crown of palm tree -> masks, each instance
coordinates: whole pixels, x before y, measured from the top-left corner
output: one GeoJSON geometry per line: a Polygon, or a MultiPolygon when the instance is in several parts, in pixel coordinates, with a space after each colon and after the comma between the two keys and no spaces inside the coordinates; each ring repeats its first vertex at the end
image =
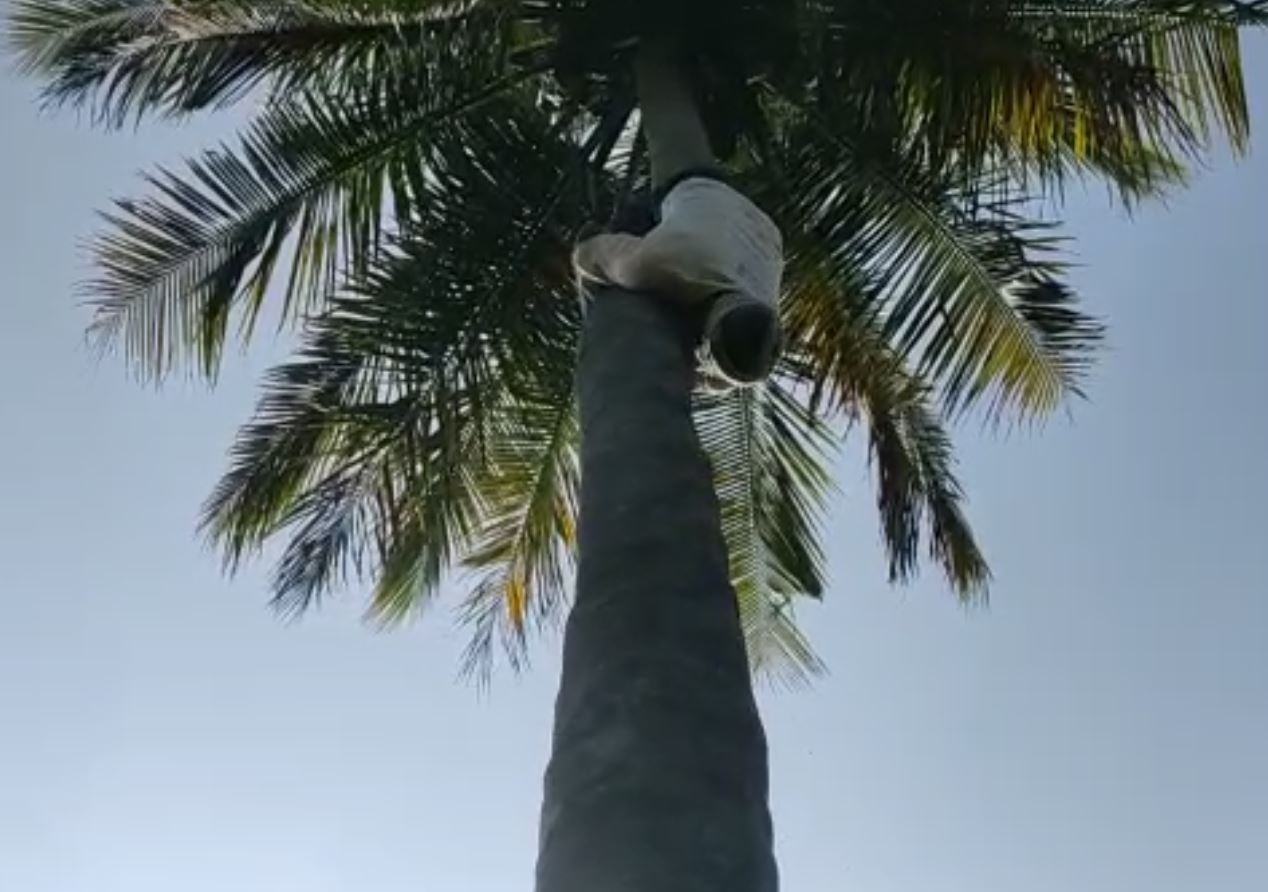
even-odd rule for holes
{"type": "Polygon", "coordinates": [[[568,255],[578,230],[647,185],[628,56],[651,20],[695,51],[695,76],[712,136],[742,185],[782,226],[788,250],[783,311],[791,345],[776,377],[759,388],[700,395],[698,426],[715,468],[733,575],[754,665],[794,679],[820,665],[792,620],[795,600],[823,592],[825,563],[818,535],[840,431],[858,419],[866,428],[892,579],[910,578],[926,550],[964,599],[983,595],[989,572],[964,515],[946,422],[974,409],[992,418],[1038,419],[1076,394],[1102,327],[1076,308],[1051,224],[1035,219],[1033,197],[1058,195],[1069,178],[1104,179],[1129,205],[1183,181],[1186,166],[1221,132],[1239,150],[1248,138],[1237,32],[1268,21],[1268,3],[1209,0],[793,0],[741,3],[566,0],[16,0],[10,30],[25,66],[46,80],[48,101],[81,105],[110,127],[151,114],[172,118],[250,98],[257,113],[238,141],[149,176],[146,197],[116,203],[95,246],[95,334],[153,379],[187,367],[214,378],[230,333],[249,338],[270,294],[302,335],[297,357],[269,373],[259,408],[234,445],[230,468],[206,505],[206,527],[233,567],[275,535],[287,542],[274,578],[278,606],[299,611],[351,577],[373,585],[370,613],[382,622],[405,618],[426,605],[449,570],[466,568],[473,583],[461,613],[474,631],[467,668],[485,671],[500,648],[518,665],[529,629],[556,621],[564,602],[578,485],[572,375],[580,320],[568,255]]]}

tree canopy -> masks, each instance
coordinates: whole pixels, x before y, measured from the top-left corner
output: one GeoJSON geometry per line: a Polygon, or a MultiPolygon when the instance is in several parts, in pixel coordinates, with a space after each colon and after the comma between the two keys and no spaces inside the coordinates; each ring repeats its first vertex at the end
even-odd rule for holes
{"type": "Polygon", "coordinates": [[[141,198],[116,201],[94,246],[94,336],[150,380],[184,369],[214,380],[228,342],[253,335],[268,300],[301,338],[296,356],[268,374],[259,407],[234,444],[228,471],[206,504],[205,527],[233,568],[276,536],[286,543],[273,579],[277,606],[300,611],[352,579],[371,586],[370,615],[387,623],[417,614],[453,570],[471,580],[460,614],[473,632],[466,668],[485,672],[499,652],[518,666],[531,630],[557,621],[565,601],[578,487],[572,381],[580,316],[568,255],[578,231],[647,185],[629,58],[652,20],[694,51],[695,77],[712,137],[740,185],[781,225],[788,249],[783,310],[790,345],[777,375],[762,387],[724,392],[702,386],[697,424],[714,465],[735,583],[754,665],[793,680],[820,664],[793,621],[796,599],[824,592],[822,527],[836,446],[856,422],[867,436],[891,578],[911,578],[927,553],[963,599],[983,597],[990,573],[965,516],[948,427],[967,412],[995,421],[1040,420],[1078,395],[1103,327],[1082,310],[1067,281],[1059,227],[1036,210],[1074,181],[1103,181],[1128,207],[1183,184],[1188,168],[1222,138],[1239,151],[1249,139],[1238,31],[1268,22],[1264,0],[678,0],[246,0],[15,0],[9,30],[24,67],[44,82],[47,102],[81,108],[106,128],[154,117],[171,120],[245,101],[255,115],[241,134],[174,169],[151,172],[141,198]]]}

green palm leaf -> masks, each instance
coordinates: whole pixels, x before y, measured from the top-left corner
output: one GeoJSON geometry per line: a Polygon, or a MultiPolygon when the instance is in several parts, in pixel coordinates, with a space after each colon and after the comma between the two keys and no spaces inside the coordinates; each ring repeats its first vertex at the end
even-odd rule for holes
{"type": "Polygon", "coordinates": [[[820,525],[832,487],[828,463],[833,453],[831,432],[776,380],[760,387],[700,396],[695,412],[699,436],[713,467],[734,587],[753,669],[792,684],[822,671],[822,665],[793,623],[795,597],[821,597],[824,587],[824,556],[819,544],[820,525]]]}
{"type": "Polygon", "coordinates": [[[796,375],[810,387],[810,407],[814,413],[864,422],[877,484],[876,496],[883,541],[888,552],[891,582],[905,582],[917,572],[923,549],[940,564],[951,587],[965,600],[985,595],[990,572],[963,512],[963,491],[955,474],[951,440],[930,397],[930,386],[902,363],[876,319],[868,316],[864,281],[844,283],[807,251],[794,248],[789,260],[798,284],[785,295],[785,316],[789,337],[796,350],[796,375]]]}
{"type": "Polygon", "coordinates": [[[88,105],[101,122],[117,125],[151,111],[173,115],[232,103],[262,83],[278,98],[309,87],[337,87],[392,77],[415,64],[416,54],[467,30],[495,40],[506,35],[494,3],[454,4],[437,0],[340,0],[19,0],[13,9],[11,34],[24,67],[47,78],[45,94],[50,102],[88,105]]]}
{"type": "Polygon", "coordinates": [[[407,253],[369,279],[370,294],[341,303],[313,325],[299,359],[272,372],[254,419],[241,431],[231,456],[231,467],[205,506],[205,527],[234,567],[271,537],[284,533],[289,539],[274,577],[275,603],[286,610],[302,610],[352,575],[376,584],[372,610],[377,614],[399,616],[423,603],[473,529],[478,502],[473,482],[482,459],[488,401],[494,392],[494,359],[469,340],[482,331],[465,300],[432,301],[426,310],[394,298],[396,286],[411,275],[407,253]]]}
{"type": "MultiPolygon", "coordinates": [[[[1244,145],[1248,127],[1237,28],[1268,22],[1268,8],[1262,3],[1113,0],[1068,3],[1063,0],[905,0],[898,2],[837,2],[808,19],[814,41],[822,48],[812,85],[816,105],[850,112],[859,127],[899,135],[939,168],[958,171],[971,181],[980,171],[1004,164],[1018,177],[1058,183],[1070,172],[1089,171],[1109,178],[1129,199],[1150,194],[1181,177],[1183,159],[1203,148],[1212,123],[1218,125],[1238,148],[1244,145]]],[[[800,102],[794,85],[788,97],[800,102]]]]}
{"type": "Polygon", "coordinates": [[[483,510],[481,526],[462,566],[474,576],[474,584],[463,605],[461,615],[472,633],[464,658],[463,673],[486,683],[494,667],[498,645],[512,667],[521,669],[527,662],[527,633],[530,621],[538,628],[553,626],[562,615],[575,547],[575,519],[579,500],[578,431],[570,380],[566,388],[530,396],[520,392],[501,409],[487,448],[488,461],[477,483],[483,510]]]}
{"type": "MultiPolygon", "coordinates": [[[[940,389],[952,412],[984,403],[993,416],[1011,412],[1024,416],[1048,414],[1078,390],[1080,378],[1101,335],[1100,325],[1078,313],[1072,294],[1061,282],[1062,265],[1051,258],[1056,245],[1044,226],[1027,221],[1012,202],[958,194],[950,184],[885,144],[854,144],[835,134],[820,118],[808,117],[802,125],[788,124],[780,167],[791,174],[772,200],[790,237],[819,259],[808,274],[814,283],[824,275],[867,300],[859,318],[879,322],[901,356],[915,358],[919,372],[940,389]]],[[[817,357],[831,363],[830,345],[817,357]]],[[[788,277],[795,287],[799,272],[788,277]]]]}
{"type": "Polygon", "coordinates": [[[271,373],[257,417],[244,430],[233,453],[232,466],[206,507],[206,527],[234,565],[272,536],[289,531],[290,541],[275,579],[276,597],[283,606],[303,607],[352,573],[377,584],[371,612],[385,622],[405,617],[433,591],[444,570],[490,534],[485,525],[496,478],[507,473],[507,443],[516,441],[514,418],[529,410],[525,394],[544,387],[568,394],[573,351],[565,333],[576,329],[578,314],[568,260],[571,237],[585,217],[584,192],[573,153],[539,117],[520,115],[451,129],[437,146],[416,213],[391,251],[307,327],[300,358],[271,373]],[[477,161],[501,151],[533,160],[510,177],[477,161]]]}
{"type": "Polygon", "coordinates": [[[408,218],[427,197],[426,171],[437,163],[438,141],[465,119],[492,113],[503,119],[533,113],[527,104],[507,94],[513,80],[493,77],[498,46],[484,41],[481,49],[452,43],[438,50],[429,67],[337,101],[317,93],[271,108],[247,131],[237,152],[223,146],[192,162],[182,176],[165,170],[148,178],[154,193],[143,200],[118,202],[94,248],[99,272],[86,291],[97,307],[93,330],[103,346],[121,344],[141,374],[160,378],[192,353],[207,376],[215,373],[235,306],[241,308],[244,330],[249,334],[281,261],[291,263],[282,317],[285,321],[321,307],[344,269],[362,270],[380,248],[385,206],[390,202],[398,221],[408,218]]]}

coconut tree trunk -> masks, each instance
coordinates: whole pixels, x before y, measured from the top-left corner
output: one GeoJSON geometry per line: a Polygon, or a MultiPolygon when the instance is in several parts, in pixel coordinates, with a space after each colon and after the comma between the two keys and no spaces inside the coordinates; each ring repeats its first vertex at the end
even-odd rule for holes
{"type": "MultiPolygon", "coordinates": [[[[582,475],[577,592],[565,634],[563,667],[541,825],[536,892],[776,892],[778,883],[772,848],[766,741],[756,706],[709,464],[699,444],[690,414],[699,321],[670,295],[655,297],[608,287],[591,296],[578,367],[582,475]]],[[[670,44],[644,42],[635,66],[654,184],[661,191],[683,175],[713,168],[713,156],[688,82],[670,44]]]]}
{"type": "Polygon", "coordinates": [[[537,892],[774,892],[778,887],[769,814],[766,743],[754,699],[710,469],[694,431],[689,405],[695,371],[692,327],[677,308],[645,295],[611,289],[595,294],[584,332],[578,381],[582,436],[582,477],[577,594],[565,635],[562,681],[556,706],[552,756],[546,777],[537,878],[537,892]]]}

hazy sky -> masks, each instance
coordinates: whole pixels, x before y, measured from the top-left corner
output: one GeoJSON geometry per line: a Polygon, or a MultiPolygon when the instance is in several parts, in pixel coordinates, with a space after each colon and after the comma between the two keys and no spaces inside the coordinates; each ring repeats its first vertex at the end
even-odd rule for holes
{"type": "MultiPolygon", "coordinates": [[[[1129,223],[1097,194],[1072,201],[1080,288],[1112,324],[1112,346],[1093,382],[1092,401],[1038,435],[993,439],[964,431],[962,472],[998,578],[989,612],[964,613],[933,576],[901,592],[886,588],[865,466],[846,462],[830,535],[833,581],[827,603],[802,615],[833,674],[808,692],[764,696],[784,887],[792,892],[1262,892],[1268,888],[1268,357],[1268,208],[1268,142],[1241,165],[1219,162],[1191,191],[1129,223]]],[[[16,892],[493,892],[530,889],[540,788],[557,666],[549,640],[528,677],[501,677],[487,698],[453,681],[461,644],[447,604],[414,628],[383,636],[359,624],[356,593],[296,626],[279,623],[266,608],[262,568],[228,582],[193,534],[197,507],[216,478],[236,424],[247,416],[268,346],[233,364],[216,393],[179,383],[158,394],[131,385],[116,362],[96,367],[81,345],[86,314],[70,293],[84,266],[77,249],[107,196],[133,190],[135,169],[175,158],[225,132],[225,121],[106,137],[31,110],[31,86],[0,75],[0,707],[0,890],[16,892]]],[[[1255,42],[1249,73],[1259,131],[1268,141],[1268,41],[1255,42]]]]}

